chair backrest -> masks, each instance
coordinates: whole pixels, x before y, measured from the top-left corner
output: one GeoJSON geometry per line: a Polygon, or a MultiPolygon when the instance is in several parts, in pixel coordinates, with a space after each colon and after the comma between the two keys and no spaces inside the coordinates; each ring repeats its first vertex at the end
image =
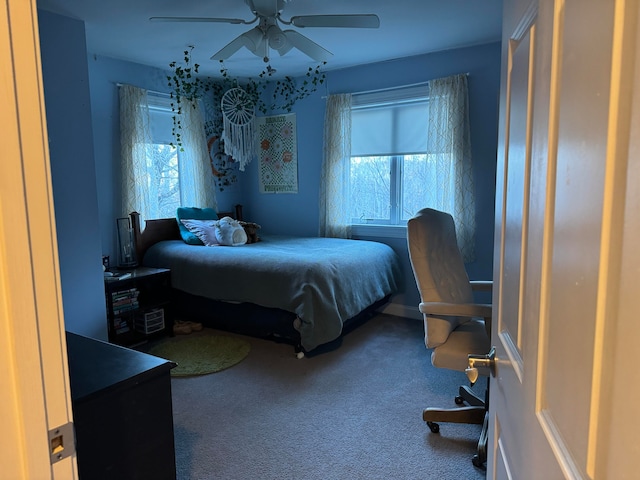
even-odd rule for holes
{"type": "MultiPolygon", "coordinates": [[[[473,293],[457,243],[454,220],[450,214],[429,208],[425,208],[419,211],[407,224],[407,236],[410,260],[418,289],[423,302],[473,303],[473,293]]],[[[433,348],[445,342],[451,332],[459,325],[469,319],[449,316],[438,317],[425,315],[425,341],[428,348],[433,348]]]]}

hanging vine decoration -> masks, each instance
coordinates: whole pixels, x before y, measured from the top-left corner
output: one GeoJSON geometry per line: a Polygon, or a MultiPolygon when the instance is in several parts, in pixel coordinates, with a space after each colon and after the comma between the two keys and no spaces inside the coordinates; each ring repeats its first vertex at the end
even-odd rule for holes
{"type": "MultiPolygon", "coordinates": [[[[262,101],[263,96],[260,95],[257,102],[257,107],[260,112],[264,114],[268,112],[276,110],[285,111],[289,113],[296,101],[304,99],[314,93],[326,80],[326,74],[320,70],[326,63],[325,62],[315,67],[309,67],[301,86],[297,84],[295,79],[286,75],[284,79],[275,81],[272,97],[272,102],[268,105],[262,101]],[[277,103],[280,97],[282,103],[277,103]]],[[[262,92],[266,91],[270,84],[269,80],[257,84],[257,89],[261,87],[262,92]]],[[[261,80],[271,76],[271,70],[263,70],[259,76],[261,80]]]]}
{"type": "MultiPolygon", "coordinates": [[[[174,114],[172,131],[176,147],[182,150],[181,122],[180,117],[185,100],[190,102],[202,98],[211,91],[217,105],[228,90],[239,87],[243,88],[253,101],[257,111],[264,115],[275,112],[282,111],[289,113],[296,102],[313,94],[326,80],[326,75],[321,69],[327,62],[323,62],[315,67],[309,67],[300,85],[296,79],[288,76],[281,79],[273,80],[274,71],[269,65],[256,78],[251,78],[241,83],[238,79],[231,77],[222,60],[220,62],[220,79],[198,76],[200,64],[192,63],[191,54],[195,47],[191,46],[184,53],[182,62],[173,61],[169,64],[172,74],[167,76],[171,99],[171,107],[174,114]]],[[[229,158],[219,158],[220,164],[216,166],[216,181],[221,191],[236,181],[235,170],[229,164],[229,158]]],[[[223,129],[222,115],[216,115],[215,119],[209,121],[206,128],[220,137],[223,129]]]]}
{"type": "Polygon", "coordinates": [[[196,63],[191,66],[191,52],[194,47],[190,45],[189,50],[184,50],[184,65],[180,65],[175,61],[168,64],[173,71],[173,74],[167,77],[171,100],[171,108],[174,113],[173,117],[173,128],[172,132],[178,148],[183,151],[181,139],[181,132],[182,126],[180,118],[182,111],[183,99],[191,102],[200,98],[210,90],[210,81],[197,76],[200,65],[196,63]]]}

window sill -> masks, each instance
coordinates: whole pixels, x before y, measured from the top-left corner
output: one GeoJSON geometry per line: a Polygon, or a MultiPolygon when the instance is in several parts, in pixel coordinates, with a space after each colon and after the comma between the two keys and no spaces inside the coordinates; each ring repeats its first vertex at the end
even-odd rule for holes
{"type": "Polygon", "coordinates": [[[398,238],[406,238],[406,225],[366,225],[358,224],[351,227],[352,236],[359,237],[398,238]]]}

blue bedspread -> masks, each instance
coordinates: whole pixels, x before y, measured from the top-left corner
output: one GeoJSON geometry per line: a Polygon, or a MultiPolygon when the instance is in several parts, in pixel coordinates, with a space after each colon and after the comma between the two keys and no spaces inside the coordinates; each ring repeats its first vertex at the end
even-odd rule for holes
{"type": "Polygon", "coordinates": [[[300,321],[298,327],[303,348],[308,351],[341,335],[344,321],[354,316],[375,302],[396,291],[399,266],[396,254],[389,246],[377,242],[328,238],[309,238],[278,236],[262,236],[261,242],[235,247],[222,246],[210,247],[189,245],[180,240],[163,241],[151,246],[144,258],[144,266],[171,268],[172,287],[191,294],[218,300],[252,303],[266,307],[277,308],[295,313],[300,321]]]}

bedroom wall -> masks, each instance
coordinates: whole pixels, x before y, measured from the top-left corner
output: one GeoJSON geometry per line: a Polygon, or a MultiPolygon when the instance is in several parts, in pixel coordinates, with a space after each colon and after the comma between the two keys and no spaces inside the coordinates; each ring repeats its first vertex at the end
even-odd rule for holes
{"type": "MultiPolygon", "coordinates": [[[[296,115],[298,159],[299,194],[260,194],[258,190],[258,175],[256,162],[252,162],[243,176],[242,197],[245,204],[245,217],[262,225],[265,231],[299,235],[317,235],[319,219],[318,203],[323,142],[323,126],[325,107],[325,96],[330,93],[352,93],[420,83],[432,79],[465,72],[469,73],[469,91],[472,155],[475,175],[477,232],[476,243],[477,260],[466,266],[471,279],[491,279],[493,266],[493,237],[498,118],[498,102],[500,75],[500,42],[400,59],[392,61],[327,72],[326,87],[314,95],[295,104],[293,111],[296,115]]],[[[405,238],[370,238],[389,244],[400,256],[403,266],[403,292],[393,300],[398,304],[392,313],[403,314],[401,306],[409,306],[409,311],[405,315],[416,316],[419,297],[409,261],[405,238]]],[[[478,296],[479,301],[490,302],[490,296],[478,296]]]]}
{"type": "Polygon", "coordinates": [[[107,335],[101,255],[100,230],[96,192],[96,177],[86,52],[84,23],[70,18],[39,10],[38,14],[42,65],[53,194],[59,257],[60,276],[65,324],[68,331],[103,340],[107,340],[107,335]]]}

